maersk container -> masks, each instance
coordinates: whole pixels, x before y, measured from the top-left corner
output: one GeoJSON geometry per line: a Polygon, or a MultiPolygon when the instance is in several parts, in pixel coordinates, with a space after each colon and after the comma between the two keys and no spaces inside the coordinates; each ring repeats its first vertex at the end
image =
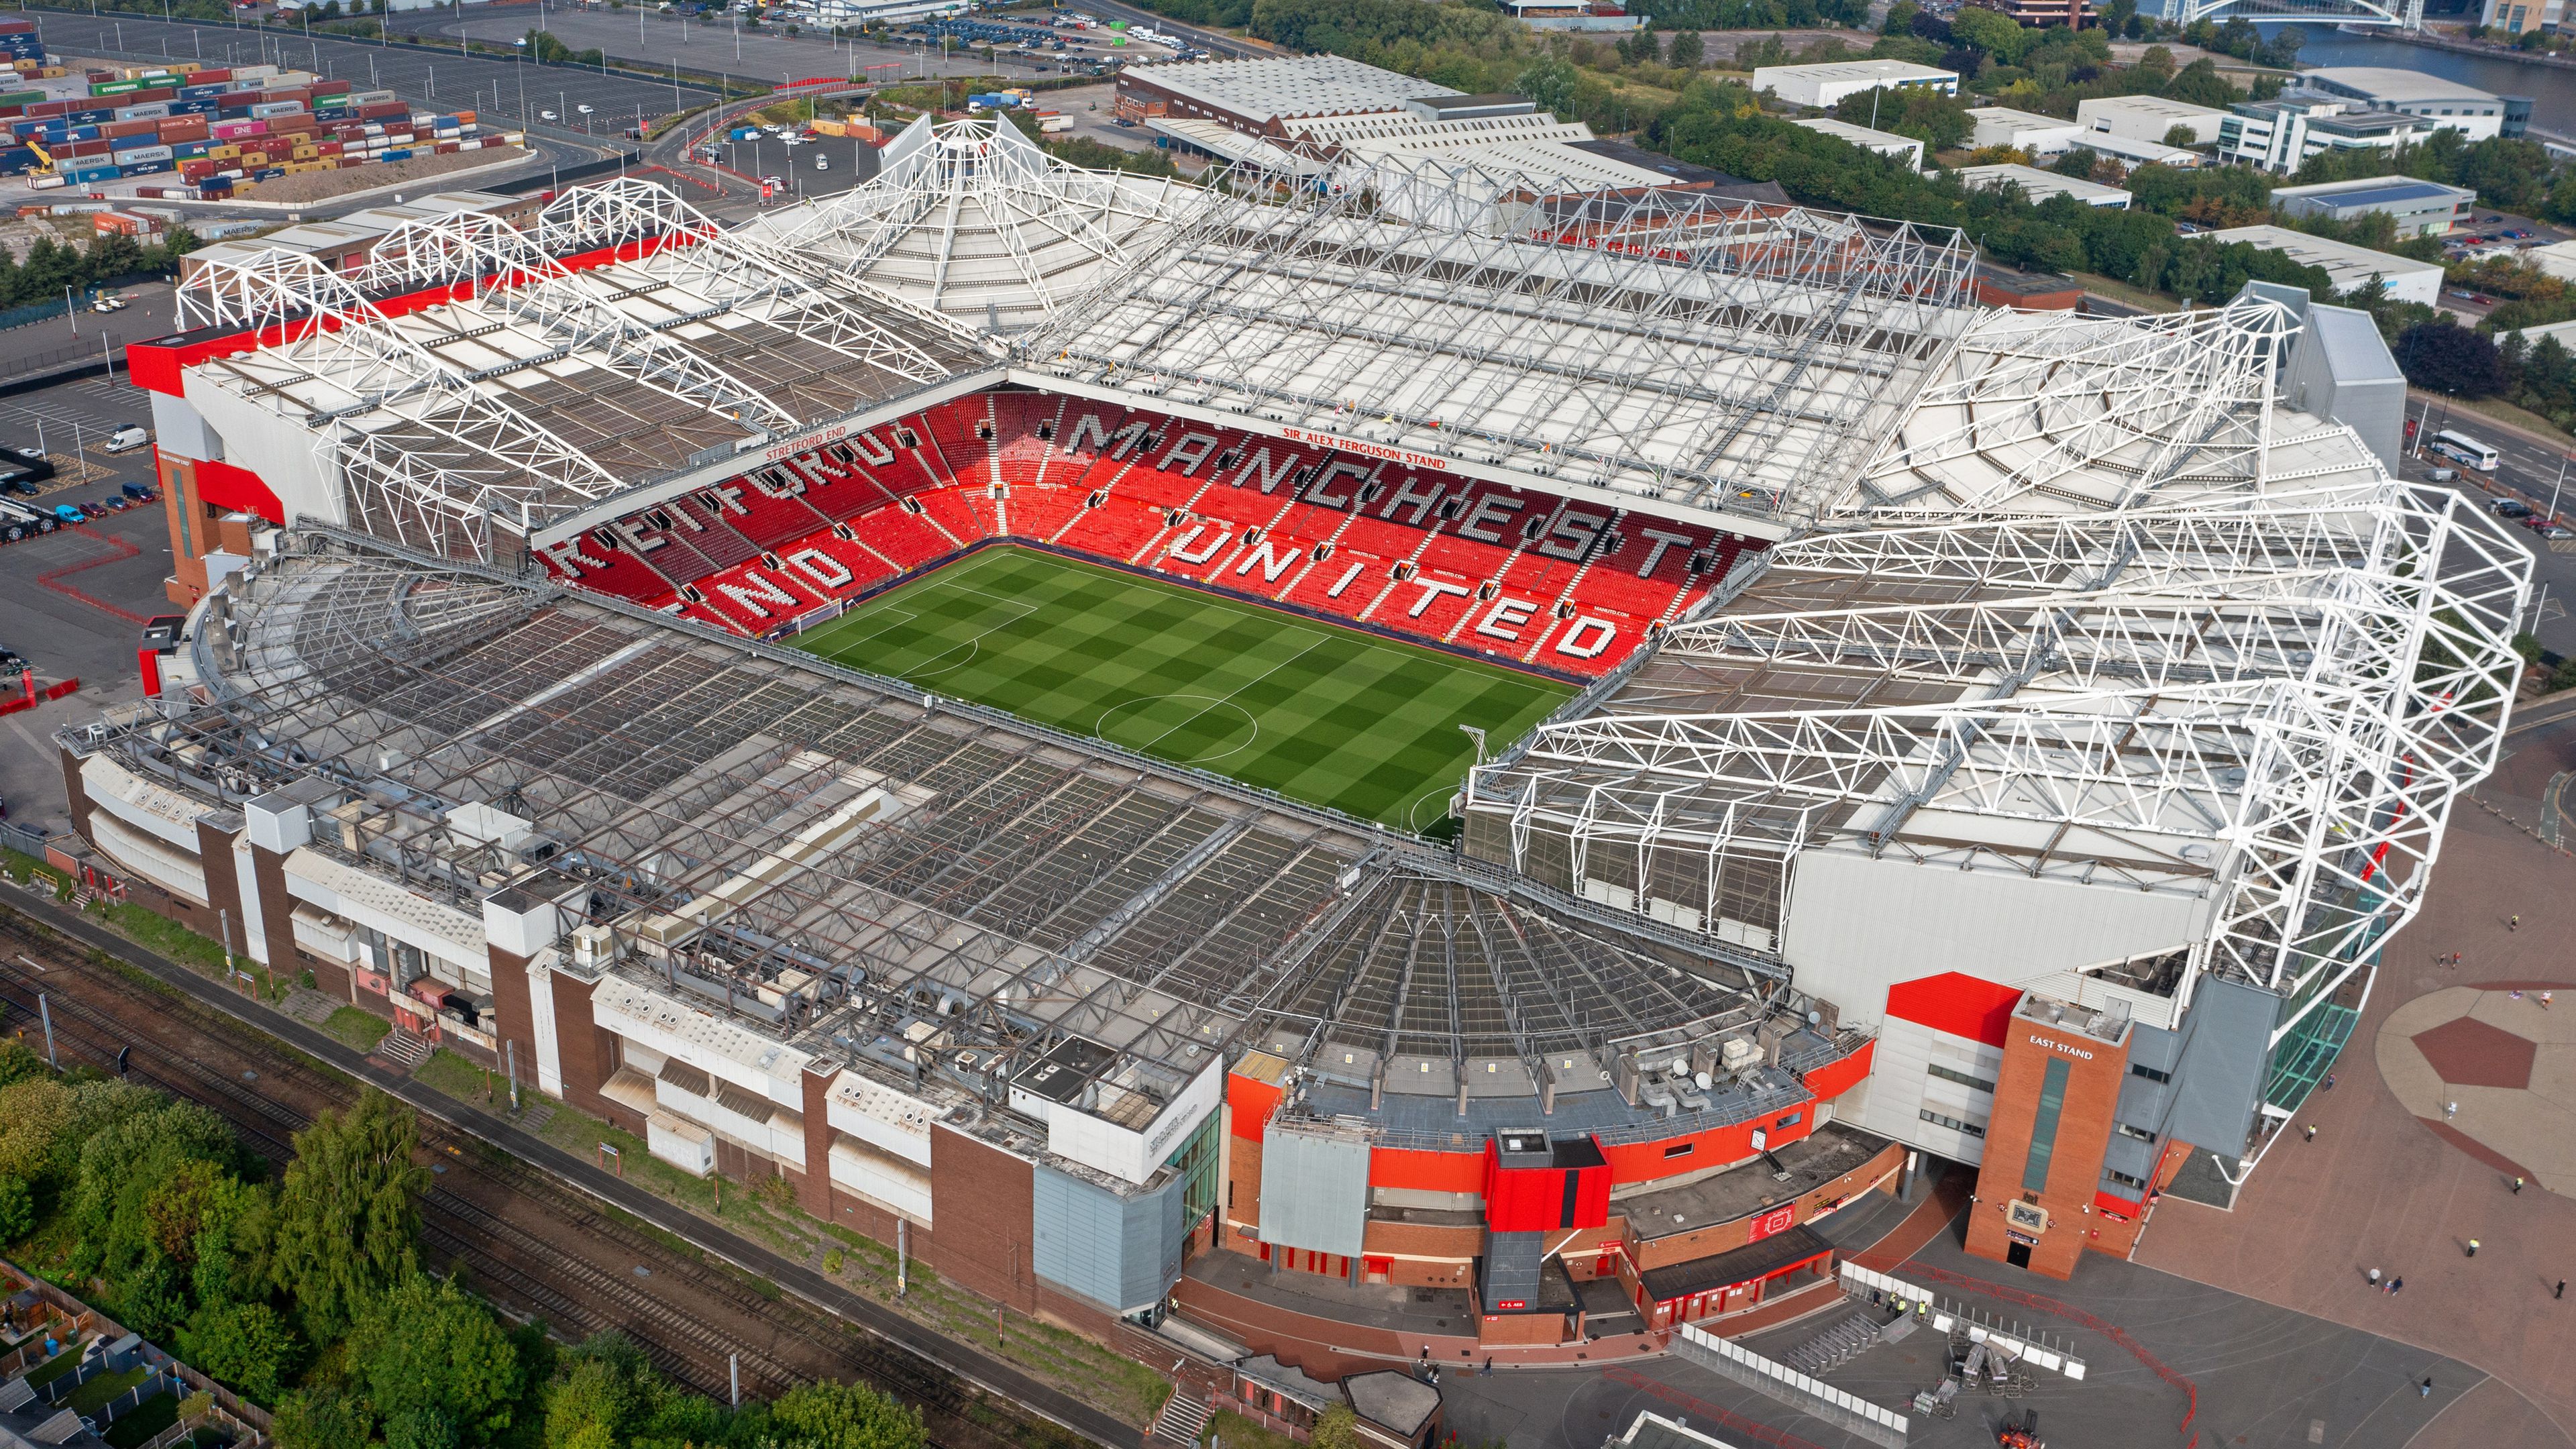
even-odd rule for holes
{"type": "Polygon", "coordinates": [[[147,147],[132,148],[115,152],[115,159],[120,166],[127,166],[148,162],[167,162],[173,159],[174,148],[164,145],[154,145],[147,147]]]}

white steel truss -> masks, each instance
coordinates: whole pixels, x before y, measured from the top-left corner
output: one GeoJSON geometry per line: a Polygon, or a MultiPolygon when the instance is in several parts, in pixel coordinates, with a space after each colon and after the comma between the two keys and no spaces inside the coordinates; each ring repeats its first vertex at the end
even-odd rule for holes
{"type": "Polygon", "coordinates": [[[1849,491],[1829,500],[1825,513],[1879,520],[1903,511],[1942,517],[2066,508],[2120,510],[2177,490],[2259,482],[2271,437],[2270,369],[2296,324],[2278,303],[2245,298],[2232,305],[2140,321],[2079,321],[2000,309],[1982,315],[1849,491]]]}
{"type": "Polygon", "coordinates": [[[2216,971],[2290,996],[2283,1034],[2418,907],[2451,802],[2493,768],[2520,662],[2509,644],[2529,588],[2529,553],[2458,494],[2383,480],[2367,497],[2350,488],[2224,498],[2118,516],[2048,517],[1813,536],[1779,549],[1773,573],[1858,576],[1995,589],[1957,602],[1715,615],[1674,631],[1663,660],[1925,686],[1943,701],[1687,715],[1604,713],[1541,726],[1518,750],[1472,774],[1467,809],[1505,822],[1516,863],[1545,835],[1567,840],[1577,894],[1596,851],[1622,855],[1612,880],[1643,880],[1653,851],[1785,858],[1803,850],[1840,849],[2062,878],[2216,891],[2213,925],[2191,948],[2189,972],[2216,971]]]}
{"type": "Polygon", "coordinates": [[[2295,21],[2334,26],[2386,26],[2419,31],[2423,28],[2423,0],[2163,0],[2160,17],[2177,25],[2187,26],[2201,20],[2242,18],[2252,21],[2295,21]]]}
{"type": "Polygon", "coordinates": [[[1081,383],[1268,416],[1402,450],[1609,489],[1672,507],[1770,516],[1794,508],[1809,478],[1840,487],[1967,323],[1965,244],[1900,225],[1885,233],[1796,208],[1681,191],[1634,192],[1453,170],[1420,159],[1376,165],[1368,186],[1294,188],[1247,163],[1225,178],[1227,197],[1177,227],[1154,264],[1110,281],[1022,343],[1030,363],[1081,383]]]}
{"type": "Polygon", "coordinates": [[[293,410],[321,435],[325,468],[337,467],[351,524],[428,553],[499,559],[531,528],[650,480],[612,469],[511,397],[502,380],[553,367],[598,368],[667,403],[648,410],[695,444],[785,435],[994,360],[999,350],[954,321],[864,289],[826,289],[726,235],[662,187],[631,180],[572,191],[553,203],[529,233],[473,212],[411,221],[383,236],[354,274],[341,275],[307,254],[277,249],[200,266],[180,292],[183,324],[239,328],[265,345],[205,366],[262,407],[293,410]],[[408,297],[404,316],[390,318],[371,298],[408,297]],[[802,400],[779,378],[818,380],[802,400]]]}
{"type": "Polygon", "coordinates": [[[999,115],[938,123],[925,114],[885,146],[875,178],[842,194],[755,221],[749,233],[823,280],[872,287],[951,317],[972,328],[1012,334],[1040,323],[1109,276],[1145,266],[1178,217],[1213,203],[1212,194],[1177,180],[1088,171],[1051,157],[999,115]]]}

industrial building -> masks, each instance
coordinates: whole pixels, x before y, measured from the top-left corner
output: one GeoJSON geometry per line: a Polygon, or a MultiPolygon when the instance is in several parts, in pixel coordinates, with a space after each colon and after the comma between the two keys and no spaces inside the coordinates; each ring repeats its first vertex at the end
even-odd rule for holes
{"type": "Polygon", "coordinates": [[[1923,168],[1925,143],[1921,139],[1877,130],[1827,117],[1791,118],[1791,124],[1841,139],[1867,150],[1902,161],[1908,167],[1919,171],[1923,168]]]}
{"type": "Polygon", "coordinates": [[[2064,153],[2073,137],[2084,128],[2077,123],[1996,106],[1967,107],[1967,114],[1975,121],[1969,144],[1974,148],[2011,147],[2029,153],[2033,158],[2044,159],[2064,153]]]}
{"type": "Polygon", "coordinates": [[[1849,96],[1878,89],[1899,90],[1928,88],[1947,95],[1956,95],[1959,77],[1955,72],[1909,62],[1882,58],[1756,67],[1750,84],[1756,92],[1768,91],[1784,102],[1827,110],[1849,96]]]}
{"type": "MultiPolygon", "coordinates": [[[[683,1171],[783,1180],[809,1214],[894,1243],[978,1292],[1088,1328],[1222,1300],[1255,1326],[1297,1285],[1399,1284],[1457,1310],[1441,1352],[1570,1359],[1597,1337],[1726,1322],[1831,1270],[1818,1222],[1939,1157],[1986,1171],[1971,1251],[2063,1277],[2086,1249],[2123,1253],[2178,1177],[2222,1195],[2258,1163],[2352,1031],[2383,939],[2418,908],[2452,803],[2494,765],[2530,555],[2470,501],[2394,480],[2333,399],[2385,350],[2315,349],[2282,299],[2123,320],[1975,308],[1961,240],[1676,187],[1385,209],[1375,195],[1271,184],[1133,191],[1012,158],[991,122],[920,122],[873,198],[815,204],[746,239],[639,179],[567,192],[522,228],[469,212],[407,222],[348,273],[285,249],[205,266],[184,287],[186,331],[129,351],[154,406],[174,514],[223,506],[242,547],[153,650],[157,693],[58,736],[80,832],[133,898],[633,1133],[683,1171]],[[1483,757],[1457,791],[1447,840],[1388,829],[781,647],[803,623],[1005,540],[1398,637],[1525,624],[1487,654],[1582,686],[1566,709],[1483,757]],[[971,277],[924,270],[923,235],[946,235],[971,277]]],[[[1311,1409],[1342,1368],[1304,1362],[1265,1380],[1311,1409]]]]}
{"type": "Polygon", "coordinates": [[[2309,158],[2326,152],[2366,150],[2395,151],[2421,143],[2438,128],[2436,120],[2369,107],[2356,101],[2311,95],[2232,104],[2220,127],[2216,153],[2222,161],[2243,163],[2285,175],[2297,171],[2309,158]]]}
{"type": "Polygon", "coordinates": [[[2391,217],[2400,236],[2443,235],[2459,223],[2478,204],[2475,189],[2406,177],[2372,177],[2272,189],[2272,201],[2291,217],[2314,216],[2345,222],[2380,213],[2391,217]]]}
{"type": "MultiPolygon", "coordinates": [[[[2460,82],[2415,69],[2384,67],[2331,67],[2297,72],[2286,98],[2312,97],[2344,101],[2366,110],[2419,117],[2439,128],[2456,130],[2472,141],[2522,133],[2507,99],[2460,82]]],[[[2520,115],[2527,117],[2527,102],[2520,115]]]]}
{"type": "Polygon", "coordinates": [[[2133,197],[2127,190],[2024,165],[2007,163],[1957,168],[1955,174],[1963,186],[1973,189],[1997,189],[2008,185],[2019,188],[2026,199],[2036,204],[2063,195],[2093,208],[2127,210],[2133,197]]]}
{"type": "Polygon", "coordinates": [[[2396,300],[2432,305],[2437,303],[2443,274],[2441,266],[2277,226],[2265,224],[2205,232],[2211,241],[2226,243],[2243,242],[2282,252],[2300,264],[2324,268],[2336,293],[2347,293],[2377,277],[2385,293],[2396,300]]]}
{"type": "Polygon", "coordinates": [[[2086,131],[2137,141],[2163,143],[2176,126],[2189,129],[2193,146],[2213,145],[2218,139],[2226,110],[2154,96],[2089,97],[2078,102],[2076,121],[2086,131]]]}

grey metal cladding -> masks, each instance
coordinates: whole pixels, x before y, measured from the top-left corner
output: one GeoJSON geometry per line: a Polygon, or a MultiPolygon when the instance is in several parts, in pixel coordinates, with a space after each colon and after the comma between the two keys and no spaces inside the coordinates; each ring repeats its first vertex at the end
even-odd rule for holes
{"type": "Polygon", "coordinates": [[[2231,1157],[2242,1154],[2263,1091],[2270,1058],[2270,1036],[2282,1008],[2282,997],[2263,988],[2213,975],[2202,977],[2182,1029],[2183,1047],[2174,1075],[2174,1091],[2163,1133],[2231,1157]]]}
{"type": "Polygon", "coordinates": [[[1269,1245],[1349,1256],[1360,1255],[1367,1218],[1370,1146],[1363,1135],[1283,1129],[1274,1121],[1264,1133],[1259,1236],[1269,1245]]]}
{"type": "Polygon", "coordinates": [[[1042,1280],[1117,1313],[1141,1309],[1158,1302],[1179,1276],[1185,1228],[1185,1179],[1177,1174],[1150,1190],[1125,1195],[1043,1164],[1034,1171],[1032,1267],[1042,1280]]]}

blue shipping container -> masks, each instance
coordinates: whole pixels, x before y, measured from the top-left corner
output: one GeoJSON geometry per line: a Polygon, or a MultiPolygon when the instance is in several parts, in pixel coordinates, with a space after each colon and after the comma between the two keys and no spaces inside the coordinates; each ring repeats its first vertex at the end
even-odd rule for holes
{"type": "Polygon", "coordinates": [[[120,151],[146,148],[161,144],[156,132],[145,132],[130,136],[112,138],[109,143],[111,151],[120,151]]]}
{"type": "Polygon", "coordinates": [[[111,164],[81,168],[70,173],[70,179],[76,183],[86,184],[119,178],[120,173],[119,168],[111,164]]]}
{"type": "Polygon", "coordinates": [[[380,160],[384,162],[391,162],[411,159],[414,154],[413,149],[389,149],[382,153],[380,160]]]}

